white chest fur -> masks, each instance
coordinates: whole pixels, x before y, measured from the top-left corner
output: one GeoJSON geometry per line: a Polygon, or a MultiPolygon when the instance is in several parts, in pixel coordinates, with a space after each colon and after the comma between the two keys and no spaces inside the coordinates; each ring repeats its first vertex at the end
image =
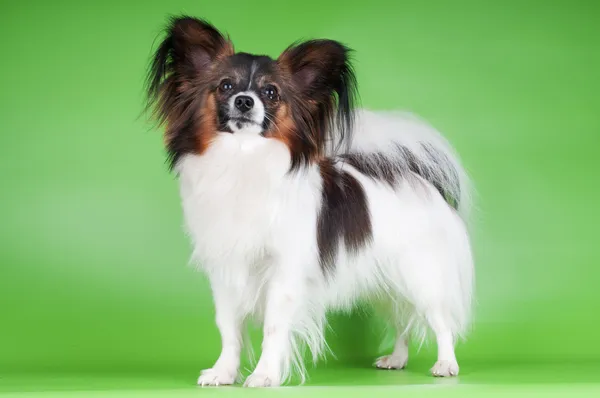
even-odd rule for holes
{"type": "Polygon", "coordinates": [[[193,259],[205,267],[224,261],[251,261],[264,254],[267,245],[277,239],[285,222],[281,217],[289,213],[290,207],[299,207],[302,197],[293,191],[299,191],[298,182],[307,180],[287,176],[290,162],[289,150],[282,143],[254,135],[221,133],[202,156],[186,155],[178,164],[182,202],[187,229],[192,239],[194,247],[193,259]]]}

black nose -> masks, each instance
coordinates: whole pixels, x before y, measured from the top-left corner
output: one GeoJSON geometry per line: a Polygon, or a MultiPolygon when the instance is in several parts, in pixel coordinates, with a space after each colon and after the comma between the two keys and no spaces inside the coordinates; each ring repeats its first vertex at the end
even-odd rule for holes
{"type": "Polygon", "coordinates": [[[248,111],[252,109],[254,104],[254,100],[249,96],[241,95],[235,99],[235,107],[240,111],[243,113],[248,111]]]}

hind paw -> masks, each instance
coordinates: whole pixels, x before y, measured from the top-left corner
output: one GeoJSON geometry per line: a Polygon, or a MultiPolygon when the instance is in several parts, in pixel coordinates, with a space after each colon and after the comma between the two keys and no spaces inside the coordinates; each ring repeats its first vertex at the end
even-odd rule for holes
{"type": "Polygon", "coordinates": [[[380,369],[397,370],[404,369],[408,361],[408,357],[406,356],[391,355],[387,355],[381,357],[376,361],[375,366],[380,369]]]}

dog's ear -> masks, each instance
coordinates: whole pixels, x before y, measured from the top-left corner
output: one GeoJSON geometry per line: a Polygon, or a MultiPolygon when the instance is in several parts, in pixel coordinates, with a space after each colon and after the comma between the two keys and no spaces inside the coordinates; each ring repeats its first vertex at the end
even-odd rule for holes
{"type": "Polygon", "coordinates": [[[182,74],[186,74],[193,75],[207,70],[217,60],[226,56],[233,55],[234,50],[231,42],[226,38],[212,25],[204,21],[194,18],[186,17],[172,19],[170,30],[170,38],[172,49],[172,61],[175,67],[179,69],[182,74]]]}
{"type": "Polygon", "coordinates": [[[216,28],[207,22],[196,18],[183,16],[183,17],[172,18],[167,28],[167,35],[155,53],[148,74],[147,84],[149,96],[156,96],[160,90],[162,82],[167,78],[171,77],[183,86],[188,81],[209,71],[216,61],[226,56],[233,55],[234,49],[230,40],[222,35],[216,28]]]}
{"type": "Polygon", "coordinates": [[[349,55],[351,50],[339,42],[331,40],[311,40],[294,44],[286,49],[279,57],[277,62],[283,72],[289,76],[295,88],[306,104],[316,112],[320,113],[319,117],[326,118],[337,127],[339,143],[349,142],[352,130],[354,102],[356,98],[356,80],[349,55]],[[337,98],[337,111],[335,108],[337,98]]]}
{"type": "Polygon", "coordinates": [[[296,87],[306,96],[317,101],[324,96],[328,96],[335,92],[341,94],[345,90],[349,89],[348,84],[354,84],[354,80],[349,81],[349,77],[353,79],[351,64],[349,60],[349,49],[339,42],[331,40],[312,40],[290,46],[279,56],[278,63],[283,70],[290,73],[296,87]]]}
{"type": "MultiPolygon", "coordinates": [[[[172,18],[167,28],[166,36],[153,55],[147,75],[146,86],[147,101],[146,110],[151,110],[152,114],[157,120],[159,124],[166,124],[164,136],[166,144],[172,156],[171,165],[175,164],[178,150],[174,148],[181,144],[180,140],[196,133],[192,132],[195,115],[198,109],[202,108],[203,97],[199,94],[198,89],[205,86],[206,79],[220,59],[234,54],[233,44],[215,28],[207,22],[195,18],[185,17],[172,18]]],[[[183,141],[187,145],[191,140],[183,141]]]]}

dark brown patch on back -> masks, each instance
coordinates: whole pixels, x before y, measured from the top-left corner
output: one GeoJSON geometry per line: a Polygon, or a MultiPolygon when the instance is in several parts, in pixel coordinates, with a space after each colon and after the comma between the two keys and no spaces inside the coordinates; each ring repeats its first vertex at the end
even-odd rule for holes
{"type": "Polygon", "coordinates": [[[319,167],[322,180],[322,205],[317,222],[317,236],[320,264],[324,272],[332,272],[334,269],[340,241],[343,240],[345,250],[351,254],[355,254],[372,240],[372,227],[367,199],[363,188],[359,181],[347,172],[339,170],[332,159],[324,159],[319,162],[319,167]]]}

